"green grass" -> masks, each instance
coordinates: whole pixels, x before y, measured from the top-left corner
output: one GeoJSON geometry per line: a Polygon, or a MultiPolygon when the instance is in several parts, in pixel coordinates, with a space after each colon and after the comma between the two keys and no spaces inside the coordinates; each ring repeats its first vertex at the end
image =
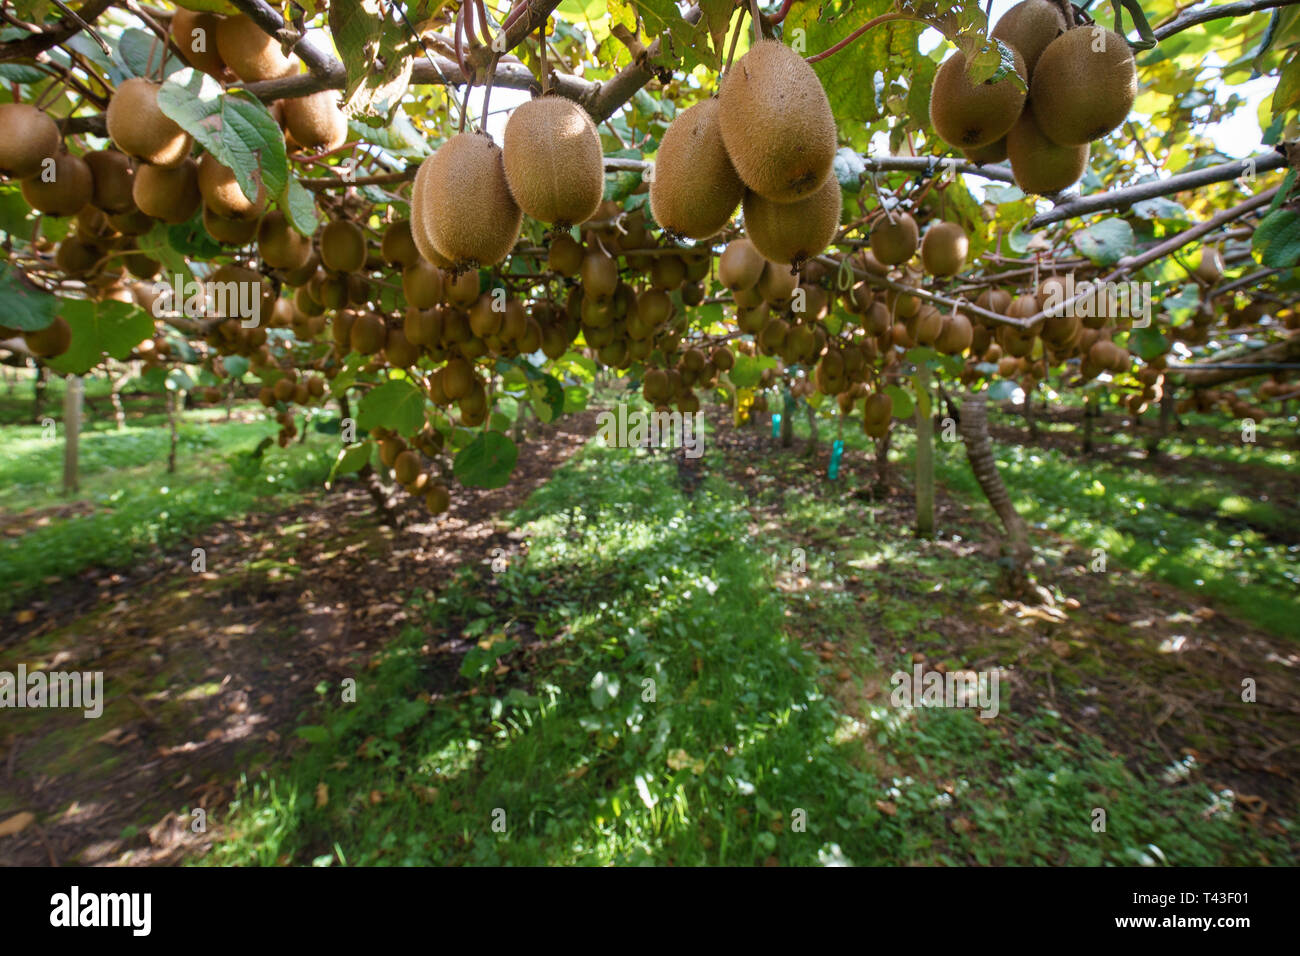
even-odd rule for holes
{"type": "MultiPolygon", "coordinates": [[[[1243,496],[1237,486],[1225,487],[1215,476],[1199,473],[1192,462],[1174,475],[1126,467],[1040,448],[993,443],[1001,474],[1021,515],[1034,526],[1055,532],[1089,550],[1103,548],[1111,571],[1125,568],[1147,574],[1215,601],[1271,633],[1300,639],[1300,616],[1295,615],[1295,593],[1300,581],[1300,552],[1268,536],[1268,531],[1289,529],[1290,518],[1274,505],[1243,496]]],[[[937,480],[968,503],[982,503],[984,499],[966,459],[962,443],[936,440],[935,468],[937,480]]],[[[907,425],[896,422],[891,459],[903,470],[912,469],[916,433],[907,425]]],[[[846,447],[862,450],[872,447],[870,441],[859,429],[845,428],[846,447]]],[[[834,437],[833,425],[824,415],[818,422],[823,441],[834,437]]],[[[795,433],[802,439],[808,432],[803,415],[795,418],[795,433]]]]}
{"type": "Polygon", "coordinates": [[[22,536],[0,538],[0,612],[45,587],[46,578],[66,577],[92,566],[115,568],[128,566],[146,553],[173,546],[207,525],[265,507],[283,496],[322,484],[333,462],[335,448],[319,441],[267,449],[258,468],[248,455],[264,437],[275,435],[276,426],[270,421],[221,423],[202,420],[218,413],[200,412],[179,426],[176,473],[168,474],[166,464],[170,439],[165,429],[140,427],[84,433],[80,445],[82,490],[70,499],[60,496],[63,442],[46,440],[38,426],[5,427],[0,446],[0,508],[9,513],[85,501],[90,512],[52,517],[28,528],[22,536]]]}
{"type": "Polygon", "coordinates": [[[677,490],[669,467],[629,452],[589,445],[512,518],[529,536],[528,556],[501,573],[465,568],[438,593],[411,596],[425,622],[397,636],[376,668],[358,676],[356,703],[339,703],[338,688],[320,686],[321,704],[298,731],[305,742],[292,767],[245,782],[209,863],[353,865],[490,864],[891,864],[968,862],[1113,864],[1258,862],[1261,851],[1279,856],[1281,843],[1263,844],[1231,813],[1200,815],[1215,799],[1204,785],[1141,778],[1093,739],[1044,748],[1030,734],[1069,738],[1052,714],[1019,714],[1015,730],[981,724],[970,712],[847,708],[823,691],[823,664],[800,645],[799,634],[831,638],[847,646],[862,672],[878,675],[896,662],[880,660],[873,633],[941,627],[945,609],[934,597],[933,579],[987,587],[975,562],[954,562],[894,528],[865,521],[860,506],[793,492],[782,530],[754,537],[745,499],[720,477],[710,477],[689,501],[677,490]],[[775,587],[773,558],[797,546],[809,551],[809,576],[861,574],[871,583],[864,602],[839,585],[788,597],[775,587]],[[440,671],[429,649],[460,633],[477,641],[455,676],[440,671]],[[1090,813],[1107,809],[1107,832],[1093,833],[1090,813]],[[515,644],[534,633],[544,644],[515,644]]]}

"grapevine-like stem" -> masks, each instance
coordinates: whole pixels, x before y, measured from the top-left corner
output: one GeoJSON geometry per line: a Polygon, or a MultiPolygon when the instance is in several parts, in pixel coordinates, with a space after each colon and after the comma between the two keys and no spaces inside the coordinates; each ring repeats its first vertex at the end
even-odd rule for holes
{"type": "Polygon", "coordinates": [[[847,37],[828,49],[818,54],[805,58],[808,63],[816,63],[833,55],[849,45],[870,29],[885,22],[900,20],[908,20],[928,25],[928,21],[910,14],[897,12],[891,12],[875,18],[856,30],[847,37]]]}
{"type": "Polygon", "coordinates": [[[793,4],[794,0],[785,0],[777,13],[770,20],[771,24],[776,25],[783,23],[793,4]]]}

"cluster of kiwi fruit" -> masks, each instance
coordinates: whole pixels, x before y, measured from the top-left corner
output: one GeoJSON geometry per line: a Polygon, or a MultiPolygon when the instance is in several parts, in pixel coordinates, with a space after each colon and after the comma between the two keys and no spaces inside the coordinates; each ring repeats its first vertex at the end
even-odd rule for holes
{"type": "Polygon", "coordinates": [[[1125,37],[1095,25],[1068,26],[1062,8],[1051,0],[1022,0],[1001,17],[989,35],[1011,50],[1018,81],[1010,77],[973,83],[969,79],[965,54],[957,50],[937,71],[930,96],[930,122],[939,137],[977,163],[1009,161],[1017,184],[1027,193],[1050,194],[1068,188],[1081,178],[1087,166],[1090,144],[1119,127],[1128,115],[1137,94],[1136,63],[1125,37]]]}

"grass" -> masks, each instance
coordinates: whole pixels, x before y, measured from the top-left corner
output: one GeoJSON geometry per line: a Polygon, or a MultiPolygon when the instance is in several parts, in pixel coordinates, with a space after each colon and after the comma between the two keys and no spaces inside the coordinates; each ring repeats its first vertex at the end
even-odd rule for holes
{"type": "MultiPolygon", "coordinates": [[[[1271,633],[1300,639],[1300,618],[1295,613],[1295,592],[1300,580],[1300,553],[1269,534],[1289,530],[1289,517],[1273,505],[1243,496],[1237,487],[1229,488],[1189,467],[1177,474],[1165,474],[1072,456],[1052,450],[994,442],[999,468],[1020,514],[1032,525],[1058,534],[1086,549],[1104,549],[1110,570],[1124,568],[1152,576],[1216,602],[1271,633]]],[[[938,481],[968,503],[987,506],[967,462],[962,443],[936,440],[935,468],[938,481]]],[[[912,469],[916,434],[909,426],[895,422],[892,456],[900,468],[912,469]]],[[[845,428],[846,447],[863,451],[873,447],[859,429],[845,428]]],[[[819,436],[828,442],[835,435],[833,423],[824,415],[819,420],[819,436]]],[[[808,434],[804,415],[795,417],[795,433],[802,439],[808,434]]]]}
{"type": "Polygon", "coordinates": [[[44,588],[48,579],[65,578],[89,567],[127,567],[145,553],[169,548],[205,526],[267,506],[286,495],[322,484],[333,462],[334,449],[319,442],[269,448],[258,461],[248,455],[265,436],[275,436],[271,421],[229,422],[204,421],[220,413],[196,412],[179,426],[176,473],[166,472],[169,441],[167,430],[133,425],[121,431],[101,430],[84,433],[80,444],[82,491],[72,500],[60,496],[63,442],[46,440],[39,426],[8,426],[0,459],[0,508],[9,512],[79,503],[90,506],[86,513],[55,514],[22,524],[22,536],[0,538],[0,612],[44,588]]]}
{"type": "Polygon", "coordinates": [[[526,556],[499,573],[465,567],[437,593],[415,592],[409,599],[424,621],[399,635],[370,672],[358,676],[356,703],[340,703],[337,688],[320,687],[321,703],[297,732],[305,742],[292,766],[245,782],[208,863],[352,865],[495,864],[886,864],[945,863],[1196,864],[1276,860],[1286,852],[1282,841],[1264,842],[1201,783],[1136,775],[1097,739],[1078,739],[1049,712],[981,723],[969,710],[897,710],[848,694],[829,695],[829,667],[803,644],[829,637],[851,659],[856,679],[880,681],[890,668],[887,633],[931,634],[989,585],[976,563],[953,561],[899,529],[865,520],[859,505],[790,490],[781,527],[756,536],[748,502],[716,473],[688,500],[679,492],[669,466],[628,451],[590,445],[511,517],[530,539],[526,556]],[[781,564],[796,546],[807,551],[807,577],[827,585],[791,591],[781,564]],[[453,675],[436,649],[458,635],[475,642],[453,675]],[[842,585],[849,573],[867,582],[857,597],[842,585]],[[1106,809],[1106,832],[1093,832],[1091,813],[1106,809]],[[947,580],[950,590],[936,598],[934,582],[947,580]]]}

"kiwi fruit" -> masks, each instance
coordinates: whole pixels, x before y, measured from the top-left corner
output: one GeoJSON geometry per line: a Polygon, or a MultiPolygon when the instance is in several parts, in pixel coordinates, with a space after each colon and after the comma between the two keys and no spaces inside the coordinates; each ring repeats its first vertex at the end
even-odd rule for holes
{"type": "Polygon", "coordinates": [[[206,230],[213,239],[225,245],[242,246],[252,241],[259,231],[259,221],[255,219],[228,219],[214,213],[205,206],[203,210],[203,223],[206,230]]]}
{"type": "Polygon", "coordinates": [[[941,332],[934,343],[935,348],[943,354],[954,355],[964,352],[971,346],[973,339],[973,327],[969,319],[960,313],[953,313],[945,318],[941,332]]]}
{"type": "Polygon", "coordinates": [[[722,284],[734,293],[755,288],[766,266],[766,262],[748,238],[738,238],[727,245],[719,259],[718,270],[718,277],[722,284]]]}
{"type": "Polygon", "coordinates": [[[131,78],[119,85],[110,100],[106,115],[107,131],[114,144],[123,152],[156,166],[177,167],[188,158],[193,144],[192,137],[161,111],[156,100],[161,85],[145,78],[131,78]]]}
{"type": "Polygon", "coordinates": [[[325,267],[332,271],[342,273],[353,273],[362,269],[366,261],[366,237],[360,226],[348,220],[339,219],[332,221],[325,226],[320,235],[320,257],[325,267]]]}
{"type": "Polygon", "coordinates": [[[615,259],[598,249],[594,249],[585,253],[580,270],[584,295],[586,299],[605,300],[612,296],[617,288],[619,281],[618,265],[615,259]]]}
{"type": "Polygon", "coordinates": [[[210,153],[204,153],[198,163],[198,184],[205,204],[216,213],[227,218],[254,218],[262,214],[266,204],[265,187],[259,182],[257,198],[250,200],[243,192],[232,169],[223,165],[210,153]]]}
{"type": "Polygon", "coordinates": [[[583,257],[583,250],[581,245],[568,234],[561,234],[552,238],[549,248],[547,264],[549,269],[565,277],[573,277],[579,273],[583,257]]]}
{"type": "Polygon", "coordinates": [[[765,302],[774,308],[783,309],[789,305],[799,282],[799,276],[789,270],[769,263],[763,270],[756,287],[765,302]]]}
{"type": "Polygon", "coordinates": [[[52,158],[59,149],[62,141],[57,124],[45,113],[31,105],[19,103],[0,104],[0,173],[12,179],[25,179],[40,173],[44,159],[52,158]]]}
{"type": "Polygon", "coordinates": [[[1027,80],[1032,77],[1035,67],[1043,52],[1050,43],[1067,30],[1067,24],[1060,6],[1050,0],[1022,0],[1000,17],[990,34],[991,38],[1000,40],[1020,54],[1025,63],[1027,80]]]}
{"type": "Polygon", "coordinates": [[[979,165],[1002,162],[1008,159],[1007,142],[1007,137],[1005,136],[995,142],[979,147],[963,149],[962,153],[968,161],[979,165]]]}
{"type": "Polygon", "coordinates": [[[444,277],[444,289],[446,297],[450,304],[466,309],[478,299],[480,292],[480,278],[477,272],[470,270],[448,277],[444,277]]]}
{"type": "Polygon", "coordinates": [[[603,154],[599,136],[588,112],[573,101],[559,96],[545,96],[522,104],[512,112],[504,130],[503,165],[510,194],[518,206],[531,217],[543,223],[552,223],[563,229],[591,218],[601,203],[604,187],[603,154]]]}
{"type": "Polygon", "coordinates": [[[93,180],[92,205],[109,215],[127,212],[135,208],[131,192],[133,183],[134,171],[129,157],[115,149],[87,152],[83,157],[91,171],[93,180]]]}
{"type": "Polygon", "coordinates": [[[1006,137],[1007,149],[1015,182],[1027,194],[1048,194],[1058,192],[1074,184],[1082,177],[1088,161],[1090,149],[1086,143],[1078,146],[1057,146],[1040,130],[1031,110],[1026,110],[1006,137]]]}
{"type": "Polygon", "coordinates": [[[414,365],[420,358],[420,347],[408,340],[402,327],[395,325],[387,329],[383,351],[385,360],[394,368],[408,368],[414,365]]]}
{"type": "Polygon", "coordinates": [[[356,317],[349,331],[349,341],[352,351],[360,355],[372,355],[384,348],[387,337],[387,331],[382,318],[371,312],[365,312],[356,317]]]}
{"type": "Polygon", "coordinates": [[[1120,126],[1128,115],[1137,94],[1137,77],[1134,57],[1125,39],[1113,31],[1090,27],[1076,27],[1053,40],[1042,53],[1030,92],[1031,109],[1041,131],[1053,142],[1061,146],[1079,146],[1098,139],[1120,126]]]}
{"type": "Polygon", "coordinates": [[[241,81],[250,82],[279,78],[287,74],[292,68],[292,61],[283,53],[279,42],[261,29],[255,22],[244,14],[221,18],[216,25],[216,48],[221,59],[241,81]]]}
{"type": "Polygon", "coordinates": [[[216,78],[220,78],[226,66],[218,50],[217,41],[217,28],[221,18],[215,14],[188,10],[178,5],[170,23],[171,35],[186,62],[191,66],[216,78]]]}
{"type": "Polygon", "coordinates": [[[651,208],[655,221],[673,236],[705,240],[720,231],[730,220],[743,199],[744,187],[721,141],[718,120],[719,100],[711,98],[694,105],[675,118],[664,133],[655,158],[654,173],[649,192],[651,208]]]}
{"type": "Polygon", "coordinates": [[[347,119],[338,104],[338,93],[332,90],[322,90],[310,95],[281,101],[285,125],[295,141],[304,149],[330,151],[338,148],[346,141],[348,130],[347,119]]]}
{"type": "Polygon", "coordinates": [[[59,153],[53,157],[53,165],[47,182],[45,171],[22,181],[21,191],[28,204],[34,209],[52,216],[69,216],[77,213],[91,201],[94,183],[90,167],[83,159],[68,153],[59,153]]]}
{"type": "Polygon", "coordinates": [[[935,276],[949,276],[957,274],[963,268],[969,249],[969,240],[963,228],[959,224],[941,221],[932,224],[926,233],[921,246],[922,261],[926,272],[935,276]]]}
{"type": "Polygon", "coordinates": [[[941,65],[935,76],[930,97],[930,121],[938,136],[953,147],[967,149],[984,146],[995,142],[1007,134],[1021,113],[1026,99],[1025,79],[1027,75],[1023,58],[1013,49],[1015,71],[1020,80],[1006,76],[996,82],[991,78],[972,84],[967,74],[967,61],[964,53],[958,50],[941,65]]]}
{"type": "Polygon", "coordinates": [[[747,235],[760,254],[770,262],[796,266],[822,252],[834,238],[839,226],[842,198],[838,179],[831,173],[817,190],[804,198],[792,203],[776,203],[753,191],[747,191],[743,202],[744,222],[747,235]]]}
{"type": "Polygon", "coordinates": [[[262,218],[257,233],[259,255],[272,268],[294,270],[302,267],[310,260],[313,251],[311,239],[295,230],[281,211],[275,209],[262,218]]]}
{"type": "Polygon", "coordinates": [[[405,268],[421,260],[420,252],[414,241],[409,220],[398,220],[391,223],[386,230],[381,242],[381,255],[388,264],[405,268]]]}
{"type": "Polygon", "coordinates": [[[444,277],[441,270],[420,258],[415,263],[405,268],[402,273],[402,286],[408,305],[417,309],[430,309],[440,304],[444,293],[444,277]]]}
{"type": "Polygon", "coordinates": [[[34,331],[24,331],[22,335],[27,348],[35,355],[44,358],[52,358],[64,354],[71,344],[71,329],[67,321],[61,316],[56,316],[50,324],[43,329],[34,331]]]}
{"type": "Polygon", "coordinates": [[[1207,246],[1202,248],[1202,253],[1198,264],[1193,273],[1198,279],[1209,285],[1214,285],[1223,277],[1224,269],[1224,263],[1221,253],[1217,247],[1207,246]]]}
{"type": "Polygon", "coordinates": [[[919,238],[919,230],[914,218],[909,214],[905,212],[896,215],[892,223],[888,217],[882,217],[873,225],[869,237],[872,253],[879,262],[888,265],[899,265],[910,260],[917,250],[919,238]]]}
{"type": "Polygon", "coordinates": [[[187,158],[179,166],[165,167],[145,164],[137,170],[133,185],[133,197],[138,208],[147,215],[171,224],[185,223],[198,209],[203,201],[198,184],[198,166],[193,160],[187,158]]]}
{"type": "Polygon", "coordinates": [[[413,185],[410,207],[412,211],[410,226],[412,239],[421,257],[442,269],[451,269],[452,263],[436,249],[424,219],[418,212],[423,206],[424,185],[432,168],[432,155],[423,161],[418,169],[413,185]]]}
{"type": "Polygon", "coordinates": [[[133,207],[130,211],[109,216],[109,222],[117,232],[124,236],[136,236],[143,235],[151,230],[154,225],[154,220],[134,206],[134,196],[132,199],[133,207]]]}
{"type": "Polygon", "coordinates": [[[451,262],[455,271],[494,265],[502,261],[513,248],[521,227],[522,211],[513,198],[507,183],[501,149],[486,135],[479,133],[460,133],[448,140],[426,161],[428,169],[413,223],[419,218],[438,253],[451,262]]]}
{"type": "Polygon", "coordinates": [[[102,256],[101,252],[97,246],[75,235],[70,235],[58,244],[55,254],[55,263],[61,271],[70,276],[80,276],[88,274],[95,268],[102,256]]]}
{"type": "Polygon", "coordinates": [[[813,68],[800,55],[780,41],[764,39],[752,46],[724,76],[719,89],[718,126],[732,166],[749,190],[771,203],[791,203],[821,191],[830,172],[837,145],[835,120],[825,92],[813,68]]]}

